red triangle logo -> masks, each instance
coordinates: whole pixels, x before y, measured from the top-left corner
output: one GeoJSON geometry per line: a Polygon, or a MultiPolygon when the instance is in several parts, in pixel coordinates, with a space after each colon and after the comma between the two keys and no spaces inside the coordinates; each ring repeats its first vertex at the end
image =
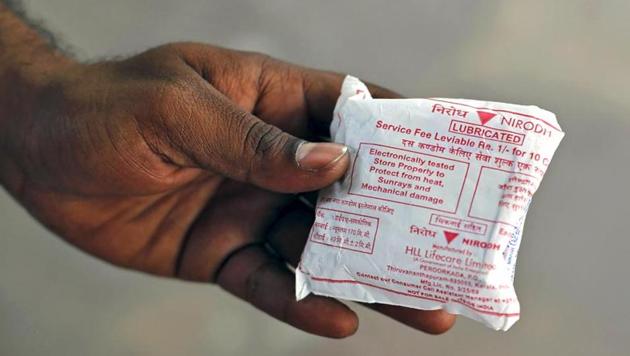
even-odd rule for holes
{"type": "Polygon", "coordinates": [[[481,124],[484,125],[489,121],[497,115],[494,113],[482,111],[477,111],[481,124]]]}
{"type": "Polygon", "coordinates": [[[447,244],[449,244],[460,234],[458,233],[452,232],[444,230],[443,232],[446,240],[447,240],[447,244]]]}

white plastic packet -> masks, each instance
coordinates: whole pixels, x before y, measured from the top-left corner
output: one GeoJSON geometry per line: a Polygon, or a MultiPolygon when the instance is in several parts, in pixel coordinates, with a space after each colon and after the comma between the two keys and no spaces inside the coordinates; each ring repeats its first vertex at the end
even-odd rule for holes
{"type": "Polygon", "coordinates": [[[352,163],[344,179],[321,192],[316,206],[316,218],[296,273],[296,296],[299,301],[310,293],[369,303],[382,303],[428,310],[442,309],[477,320],[496,330],[507,330],[519,319],[520,307],[513,285],[516,259],[527,209],[563,136],[554,114],[538,107],[459,99],[373,99],[365,85],[356,78],[348,76],[344,82],[331,125],[332,140],[350,147],[352,163]]]}

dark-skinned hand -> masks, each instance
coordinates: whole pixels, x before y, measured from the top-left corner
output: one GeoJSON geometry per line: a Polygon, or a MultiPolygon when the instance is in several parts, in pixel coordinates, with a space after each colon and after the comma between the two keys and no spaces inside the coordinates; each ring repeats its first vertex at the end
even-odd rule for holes
{"type": "MultiPolygon", "coordinates": [[[[5,155],[1,164],[4,185],[37,219],[74,246],[113,264],[149,273],[195,281],[215,283],[277,319],[311,333],[331,337],[346,337],[357,331],[358,317],[350,308],[335,299],[312,295],[299,302],[295,301],[293,275],[287,264],[296,266],[314,217],[312,211],[297,201],[296,193],[319,190],[342,177],[350,162],[344,146],[332,143],[312,143],[328,134],[328,127],[343,75],[299,67],[258,54],[228,50],[202,44],[182,43],[158,47],[129,59],[87,64],[64,60],[53,66],[24,93],[16,93],[5,112],[1,136],[5,155]]],[[[430,333],[442,333],[452,326],[455,317],[443,311],[424,311],[374,304],[373,309],[417,329],[430,333]]],[[[375,97],[396,97],[392,92],[373,86],[369,87],[375,97]]]]}

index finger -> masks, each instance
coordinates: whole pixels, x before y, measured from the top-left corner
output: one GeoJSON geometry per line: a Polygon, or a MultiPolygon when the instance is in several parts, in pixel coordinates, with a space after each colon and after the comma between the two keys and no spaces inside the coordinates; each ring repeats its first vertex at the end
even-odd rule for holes
{"type": "MultiPolygon", "coordinates": [[[[310,69],[304,69],[303,74],[303,90],[309,118],[314,126],[319,130],[328,131],[328,127],[333,117],[333,111],[337,100],[340,94],[342,85],[345,75],[333,72],[310,69]]],[[[402,98],[402,95],[390,90],[368,82],[364,82],[367,86],[373,98],[390,99],[402,98]]]]}

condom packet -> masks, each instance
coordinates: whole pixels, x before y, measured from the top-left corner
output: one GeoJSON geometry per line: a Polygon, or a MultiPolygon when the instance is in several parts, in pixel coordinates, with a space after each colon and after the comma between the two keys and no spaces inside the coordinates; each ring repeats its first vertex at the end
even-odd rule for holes
{"type": "Polygon", "coordinates": [[[332,140],[350,147],[351,164],[344,178],[320,192],[315,212],[315,220],[296,272],[296,298],[300,300],[311,293],[359,302],[388,304],[426,310],[440,309],[474,319],[496,330],[507,330],[519,319],[520,307],[513,284],[516,260],[528,207],[564,134],[553,113],[536,107],[475,100],[435,98],[425,99],[374,99],[360,79],[346,76],[330,127],[332,140]]]}

